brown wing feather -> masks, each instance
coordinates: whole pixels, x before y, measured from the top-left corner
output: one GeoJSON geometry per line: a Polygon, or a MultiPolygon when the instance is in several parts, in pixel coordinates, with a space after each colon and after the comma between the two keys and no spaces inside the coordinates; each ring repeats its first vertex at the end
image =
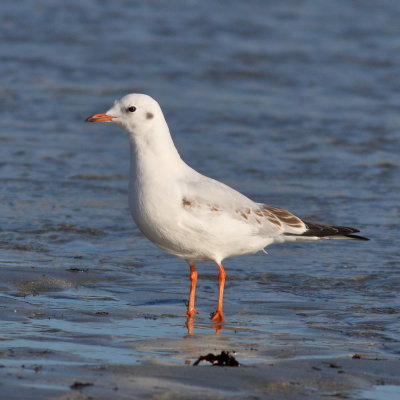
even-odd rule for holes
{"type": "Polygon", "coordinates": [[[292,228],[305,228],[305,226],[303,222],[300,218],[296,217],[295,215],[284,209],[267,205],[262,203],[261,207],[264,211],[269,212],[276,219],[280,221],[284,225],[286,225],[292,228]]]}
{"type": "Polygon", "coordinates": [[[292,236],[317,237],[324,237],[341,236],[345,238],[361,240],[369,240],[368,238],[353,234],[359,232],[359,230],[351,227],[336,226],[311,222],[302,220],[286,210],[276,207],[265,205],[260,205],[264,210],[268,210],[286,225],[292,228],[300,228],[304,227],[306,230],[302,233],[284,232],[285,235],[292,236]]]}

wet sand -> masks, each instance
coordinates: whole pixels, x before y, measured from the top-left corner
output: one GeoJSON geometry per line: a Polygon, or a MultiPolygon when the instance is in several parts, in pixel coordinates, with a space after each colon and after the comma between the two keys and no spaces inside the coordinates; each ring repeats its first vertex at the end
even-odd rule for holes
{"type": "Polygon", "coordinates": [[[299,360],[275,360],[269,364],[246,365],[238,367],[224,367],[179,365],[172,363],[150,362],[139,365],[97,364],[82,364],[56,353],[45,354],[24,349],[11,355],[15,366],[3,367],[0,372],[2,384],[0,398],[5,399],[150,399],[283,399],[326,399],[330,398],[347,399],[377,398],[360,396],[376,386],[389,385],[400,385],[399,373],[400,360],[370,359],[363,355],[360,360],[350,357],[316,359],[312,357],[299,360]],[[28,365],[17,363],[19,358],[29,358],[32,363],[28,365]]]}
{"type": "MultiPolygon", "coordinates": [[[[240,332],[245,327],[235,327],[228,321],[219,334],[215,334],[212,323],[201,317],[194,324],[194,335],[188,335],[184,324],[185,318],[177,314],[184,311],[184,304],[177,306],[177,313],[162,314],[163,306],[146,305],[121,309],[110,307],[91,309],[89,300],[80,294],[75,294],[90,306],[70,309],[34,301],[43,297],[58,299],[67,298],[66,289],[103,285],[110,280],[107,271],[91,271],[76,267],[49,271],[45,268],[32,267],[23,269],[13,266],[2,270],[3,292],[10,294],[1,301],[0,316],[4,327],[1,338],[0,369],[1,399],[259,399],[319,399],[338,398],[347,399],[376,398],[359,395],[382,385],[400,385],[400,359],[392,356],[383,356],[375,351],[373,343],[365,344],[363,353],[345,353],[332,355],[332,349],[327,346],[301,344],[301,339],[297,338],[297,344],[294,348],[288,335],[276,335],[280,341],[279,346],[252,334],[240,341],[240,332]],[[238,367],[217,367],[203,361],[199,366],[192,366],[198,357],[211,352],[217,354],[223,350],[236,351],[235,357],[242,365],[238,367]],[[165,335],[164,324],[174,324],[174,320],[177,328],[172,335],[165,335]],[[131,331],[118,330],[122,320],[131,331]],[[148,332],[137,339],[137,330],[148,332]],[[26,331],[20,328],[26,324],[26,331]],[[21,331],[14,331],[13,326],[21,331]]],[[[111,282],[116,282],[123,277],[114,272],[111,282]]]]}

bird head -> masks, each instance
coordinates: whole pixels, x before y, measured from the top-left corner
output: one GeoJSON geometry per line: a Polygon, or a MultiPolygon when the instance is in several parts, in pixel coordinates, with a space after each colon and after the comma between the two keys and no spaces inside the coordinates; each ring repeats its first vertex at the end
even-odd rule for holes
{"type": "Polygon", "coordinates": [[[86,122],[113,122],[131,134],[139,135],[149,130],[158,121],[163,121],[163,116],[159,104],[151,97],[144,94],[129,94],[115,101],[113,106],[105,113],[94,114],[86,119],[86,122]]]}

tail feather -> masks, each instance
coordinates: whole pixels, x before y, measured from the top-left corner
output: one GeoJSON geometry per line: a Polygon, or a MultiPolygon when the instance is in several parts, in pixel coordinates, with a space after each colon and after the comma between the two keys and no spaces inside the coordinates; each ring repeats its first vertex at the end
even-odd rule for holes
{"type": "Polygon", "coordinates": [[[307,229],[304,233],[300,234],[288,234],[291,236],[316,237],[323,238],[340,239],[344,239],[365,240],[363,241],[369,240],[368,238],[353,234],[359,232],[359,230],[351,227],[335,226],[324,224],[315,223],[303,220],[303,223],[306,225],[307,229]]]}

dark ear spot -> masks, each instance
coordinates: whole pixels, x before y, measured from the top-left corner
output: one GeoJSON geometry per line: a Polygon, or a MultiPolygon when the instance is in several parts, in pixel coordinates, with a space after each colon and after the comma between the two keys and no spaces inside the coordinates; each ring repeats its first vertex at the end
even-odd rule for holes
{"type": "Polygon", "coordinates": [[[182,199],[182,203],[184,207],[190,207],[192,206],[192,202],[185,198],[185,197],[182,199]]]}
{"type": "Polygon", "coordinates": [[[147,112],[146,115],[147,120],[148,119],[152,119],[154,116],[154,114],[150,112],[147,112]]]}

